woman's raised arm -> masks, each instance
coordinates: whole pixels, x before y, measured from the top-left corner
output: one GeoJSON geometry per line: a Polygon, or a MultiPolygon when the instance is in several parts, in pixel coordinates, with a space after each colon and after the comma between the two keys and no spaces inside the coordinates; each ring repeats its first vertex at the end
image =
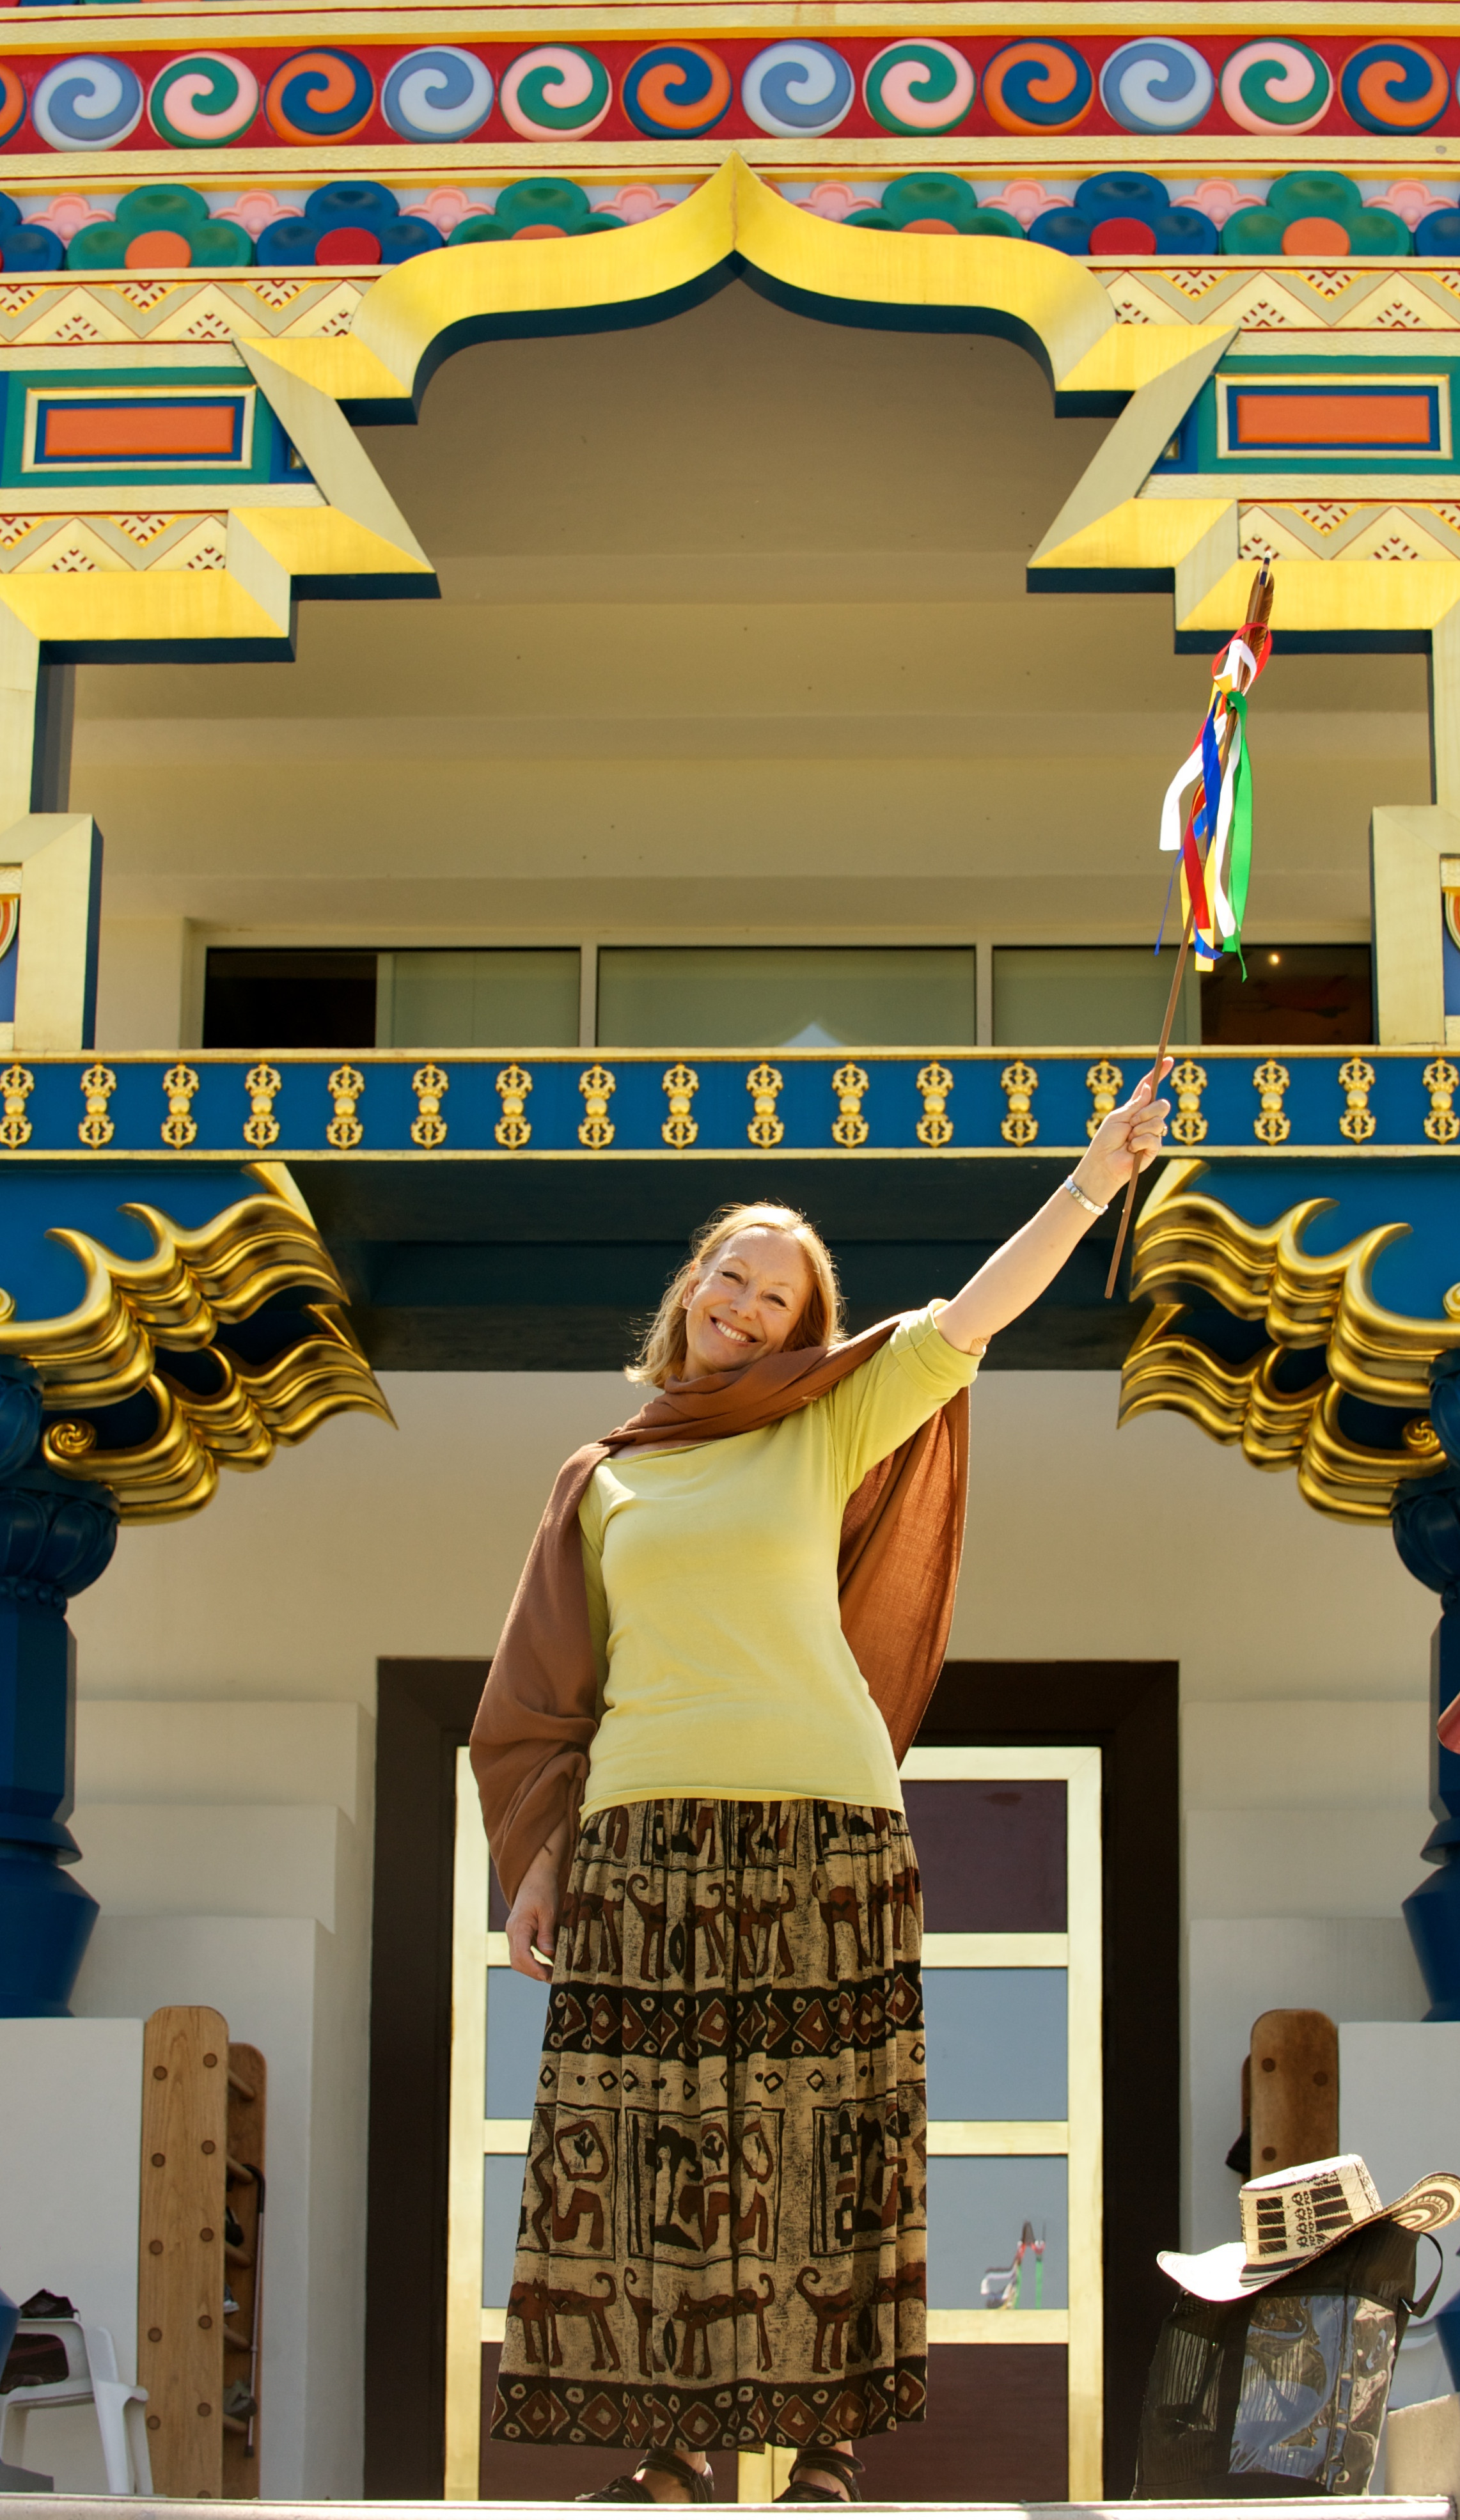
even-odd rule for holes
{"type": "MultiPolygon", "coordinates": [[[[938,1315],[938,1329],[950,1344],[967,1352],[980,1347],[1027,1309],[1050,1284],[1099,1213],[1125,1188],[1133,1170],[1145,1170],[1161,1150],[1169,1103],[1153,1100],[1150,1076],[1143,1078],[1128,1101],[1108,1115],[1070,1178],[1083,1195],[1081,1200],[1063,1185],[1016,1235],[1003,1244],[938,1315]]],[[[1167,1058],[1161,1070],[1163,1083],[1173,1062],[1167,1058]]]]}

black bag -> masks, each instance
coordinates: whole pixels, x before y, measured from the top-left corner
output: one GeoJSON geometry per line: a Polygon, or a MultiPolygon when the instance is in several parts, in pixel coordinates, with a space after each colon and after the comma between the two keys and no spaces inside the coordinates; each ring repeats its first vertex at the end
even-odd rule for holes
{"type": "Polygon", "coordinates": [[[1392,2221],[1380,2221],[1357,2231],[1304,2268],[1236,2302],[1210,2303],[1184,2292],[1163,2322],[1147,2386],[1139,2438],[1135,2497],[1158,2499],[1364,2494],[1373,2474],[1397,2346],[1411,2316],[1424,2316],[1439,2280],[1438,2272],[1422,2301],[1413,2299],[1418,2236],[1392,2221]]]}

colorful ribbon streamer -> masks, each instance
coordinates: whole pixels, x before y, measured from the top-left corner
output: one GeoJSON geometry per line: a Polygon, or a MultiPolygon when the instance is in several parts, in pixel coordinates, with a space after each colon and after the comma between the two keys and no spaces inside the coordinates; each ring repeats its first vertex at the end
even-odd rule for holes
{"type": "Polygon", "coordinates": [[[1167,788],[1162,810],[1160,849],[1179,855],[1184,909],[1190,914],[1198,961],[1211,963],[1223,952],[1241,955],[1241,930],[1249,892],[1252,851],[1252,777],[1246,734],[1246,696],[1269,659],[1270,636],[1265,626],[1247,622],[1217,656],[1212,667],[1213,694],[1196,743],[1167,788]]]}

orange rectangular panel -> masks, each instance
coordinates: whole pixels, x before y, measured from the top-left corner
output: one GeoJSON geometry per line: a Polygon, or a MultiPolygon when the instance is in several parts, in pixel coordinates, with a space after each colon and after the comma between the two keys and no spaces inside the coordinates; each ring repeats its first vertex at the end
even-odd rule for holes
{"type": "Polygon", "coordinates": [[[1431,449],[1434,444],[1434,404],[1428,392],[1383,394],[1242,393],[1233,394],[1237,422],[1235,442],[1238,447],[1284,445],[1310,447],[1393,445],[1431,449]]]}
{"type": "Polygon", "coordinates": [[[43,460],[79,462],[145,457],[203,458],[235,456],[240,409],[236,398],[210,403],[49,403],[43,411],[43,460]]]}

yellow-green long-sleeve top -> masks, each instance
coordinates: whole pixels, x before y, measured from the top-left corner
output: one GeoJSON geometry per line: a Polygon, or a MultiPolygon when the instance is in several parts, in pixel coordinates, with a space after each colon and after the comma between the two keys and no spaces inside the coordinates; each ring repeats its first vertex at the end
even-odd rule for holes
{"type": "Polygon", "coordinates": [[[906,1318],[879,1352],[823,1397],[763,1429],[665,1453],[630,1453],[597,1466],[578,1512],[601,1705],[582,1812],[656,1799],[829,1799],[900,1811],[903,1801],[889,1732],[840,1626],[837,1575],[843,1510],[865,1475],[975,1377],[979,1360],[943,1339],[934,1307],[906,1318]]]}

